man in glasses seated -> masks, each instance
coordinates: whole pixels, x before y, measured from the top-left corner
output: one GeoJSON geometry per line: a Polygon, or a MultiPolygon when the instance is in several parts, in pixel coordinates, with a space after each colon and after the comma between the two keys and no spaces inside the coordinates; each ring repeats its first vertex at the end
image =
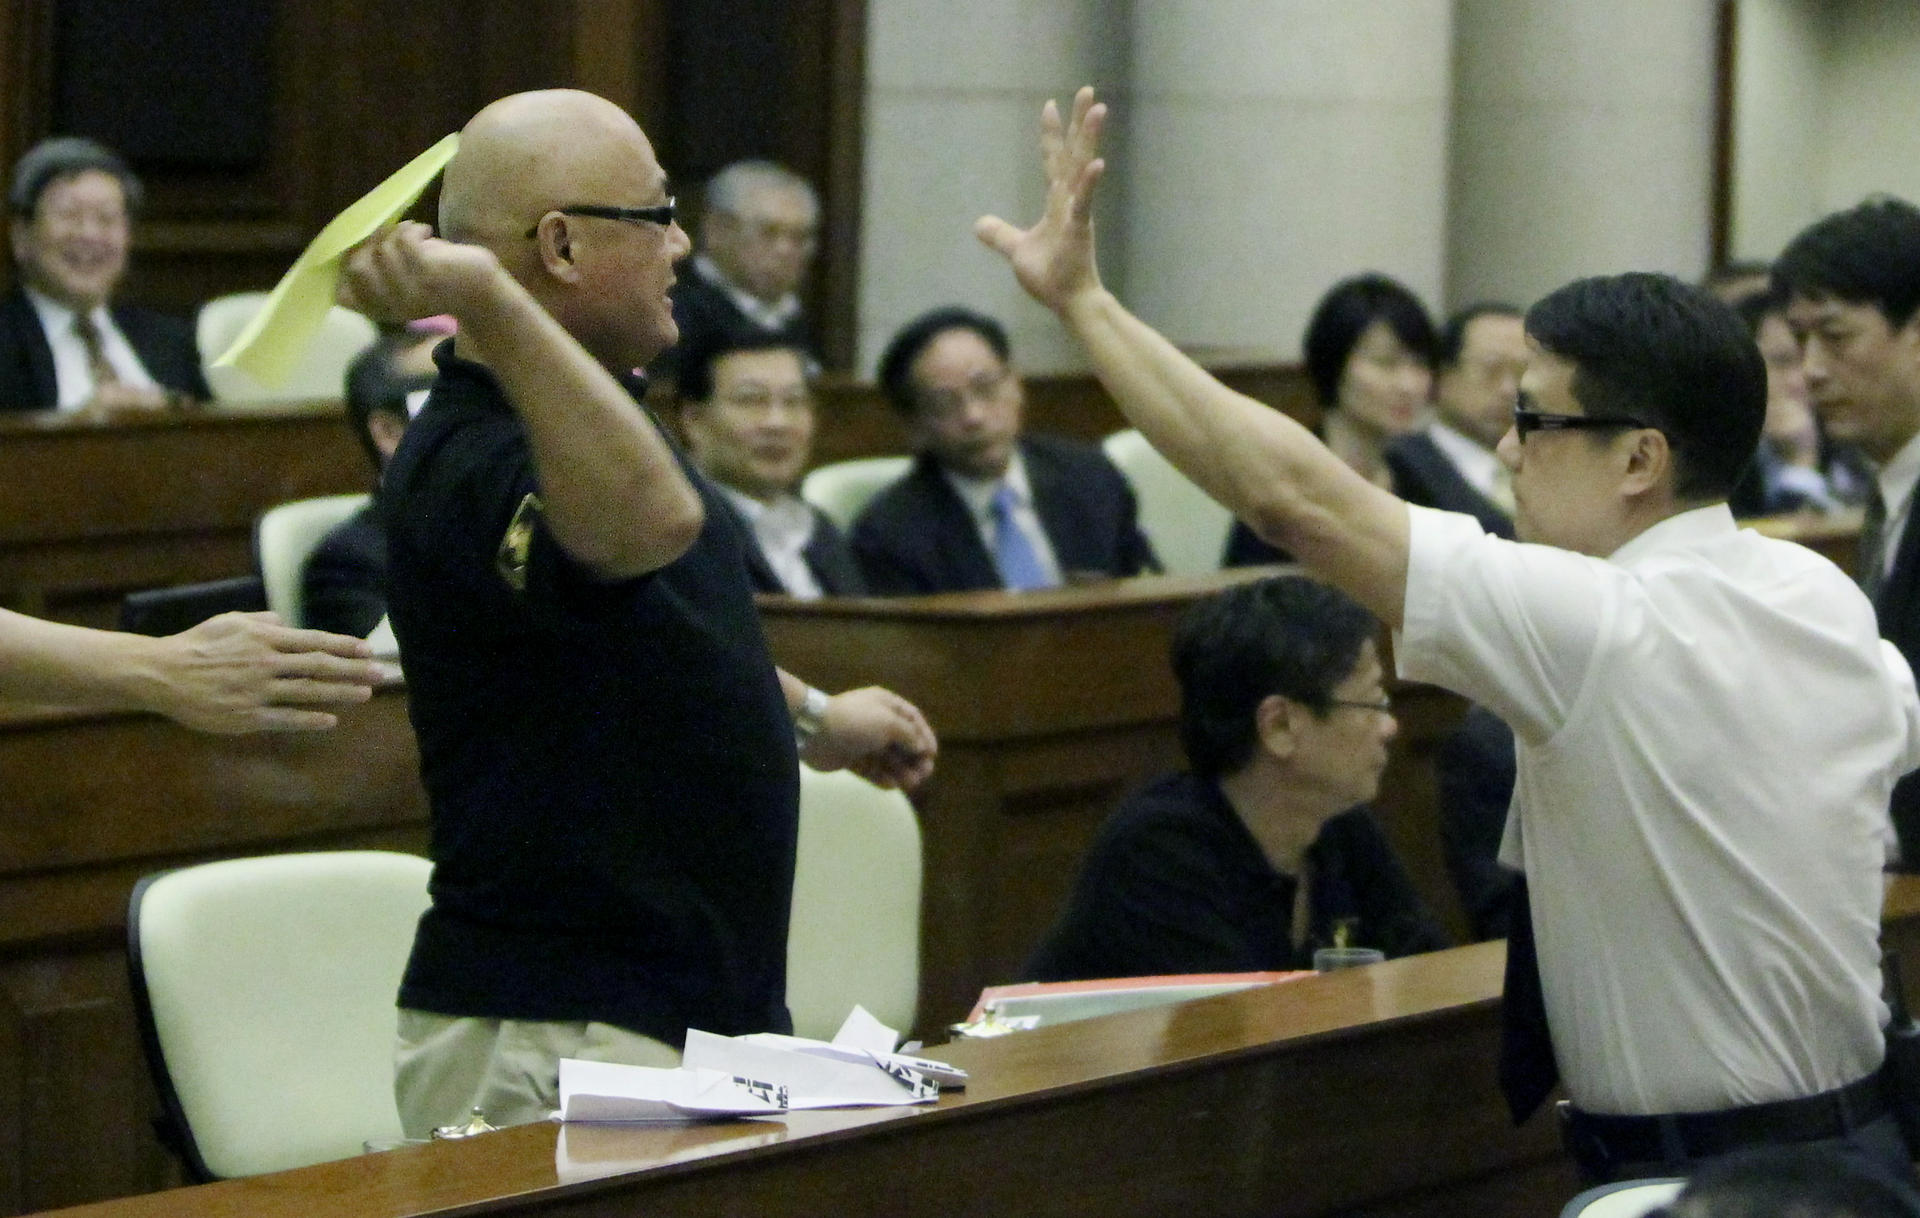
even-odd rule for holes
{"type": "Polygon", "coordinates": [[[816,415],[806,350],[775,334],[737,339],[713,335],[681,347],[678,363],[679,423],[693,461],[714,481],[751,543],[745,553],[755,590],[807,599],[865,594],[865,584],[844,534],[826,515],[800,498],[795,491],[810,458],[816,415]]]}
{"type": "Polygon", "coordinates": [[[1094,266],[1091,210],[1105,110],[1083,89],[1067,122],[1050,103],[1042,120],[1049,189],[1045,214],[1027,231],[990,216],[977,229],[1083,345],[1124,413],[1170,460],[1262,534],[1392,627],[1399,675],[1447,687],[1494,711],[1515,730],[1517,779],[1502,856],[1523,869],[1532,900],[1509,939],[1502,1082],[1518,1120],[1565,1079],[1568,1148],[1590,1179],[1676,1174],[1747,1145],[1841,1143],[1912,1179],[1886,1076],[1879,932],[1890,789],[1920,762],[1920,702],[1908,664],[1880,637],[1870,602],[1836,567],[1805,548],[1738,529],[1725,502],[1762,432],[1767,374],[1750,335],[1724,303],[1662,274],[1580,279],[1535,302],[1525,317],[1529,356],[1513,424],[1498,448],[1514,479],[1518,543],[1487,535],[1472,517],[1411,506],[1353,472],[1293,419],[1224,388],[1104,290],[1094,266]]]}
{"type": "Polygon", "coordinates": [[[1160,569],[1138,524],[1135,497],[1125,477],[1097,446],[1023,431],[1025,399],[1005,330],[996,320],[963,308],[938,308],[908,323],[892,338],[879,363],[880,382],[889,403],[905,423],[917,459],[908,473],[874,499],[855,522],[852,543],[872,591],[883,596],[1001,588],[1019,591],[1055,587],[1071,580],[1124,577],[1160,569]]]}
{"type": "Polygon", "coordinates": [[[683,351],[718,341],[735,342],[775,337],[807,352],[811,372],[817,345],[798,293],[817,252],[820,209],[815,189],[805,178],[774,162],[750,159],[725,166],[706,185],[698,251],[678,265],[671,299],[681,341],[653,365],[654,373],[677,379],[683,351]]]}
{"type": "Polygon", "coordinates": [[[1234,587],[1189,609],[1174,634],[1171,659],[1181,692],[1180,731],[1190,771],[1159,779],[1124,800],[1089,849],[1067,909],[1024,970],[1027,980],[1055,980],[1311,968],[1317,947],[1375,947],[1391,958],[1448,946],[1447,937],[1424,905],[1364,802],[1376,795],[1395,725],[1377,651],[1378,621],[1342,592],[1303,577],[1283,576],[1234,587]]]}

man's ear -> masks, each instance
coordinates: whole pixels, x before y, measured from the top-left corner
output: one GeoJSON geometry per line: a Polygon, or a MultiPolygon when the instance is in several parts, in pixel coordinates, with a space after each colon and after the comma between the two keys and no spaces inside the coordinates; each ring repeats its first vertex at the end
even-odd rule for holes
{"type": "Polygon", "coordinates": [[[558,212],[550,212],[543,216],[536,229],[537,247],[542,266],[549,275],[564,282],[572,283],[578,281],[579,273],[573,252],[571,225],[566,215],[558,212]]]}
{"type": "Polygon", "coordinates": [[[1290,758],[1296,747],[1296,734],[1299,716],[1306,709],[1282,695],[1271,694],[1261,700],[1255,710],[1256,743],[1259,748],[1278,759],[1284,760],[1290,758]]]}
{"type": "Polygon", "coordinates": [[[24,264],[27,256],[27,247],[30,238],[31,218],[15,215],[10,222],[10,243],[16,265],[24,264]]]}
{"type": "Polygon", "coordinates": [[[1651,428],[1633,431],[1624,456],[1625,462],[1622,484],[1623,493],[1635,496],[1644,495],[1662,486],[1670,485],[1674,466],[1673,454],[1665,433],[1651,428]]]}

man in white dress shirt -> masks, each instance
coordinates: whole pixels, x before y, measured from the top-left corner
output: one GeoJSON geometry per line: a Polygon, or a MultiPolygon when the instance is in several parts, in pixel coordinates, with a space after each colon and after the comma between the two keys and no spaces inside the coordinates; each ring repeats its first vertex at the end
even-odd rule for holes
{"type": "MultiPolygon", "coordinates": [[[[1569,1148],[1590,1178],[1667,1174],[1750,1145],[1828,1142],[1913,1178],[1885,1077],[1878,934],[1890,788],[1920,761],[1920,704],[1908,664],[1879,638],[1870,603],[1834,566],[1803,548],[1737,529],[1724,499],[1758,443],[1765,405],[1765,367],[1737,317],[1702,291],[1657,274],[1576,281],[1536,303],[1526,316],[1530,360],[1500,453],[1512,474],[1521,544],[1488,536],[1470,517],[1411,506],[1351,471],[1293,419],[1224,388],[1104,290],[1094,266],[1091,210],[1105,110],[1086,89],[1066,123],[1049,102],[1042,141],[1049,186],[1044,216],[1028,231],[989,216],[977,230],[1081,342],[1124,413],[1175,464],[1262,534],[1368,607],[1394,630],[1399,674],[1454,689],[1500,714],[1517,734],[1517,784],[1503,852],[1531,881],[1538,993],[1553,1038],[1544,1077],[1504,1077],[1518,1117],[1544,1097],[1555,1062],[1567,1088],[1569,1148]]],[[[1523,1007],[1522,975],[1509,970],[1509,1007],[1523,1007]]]]}
{"type": "Polygon", "coordinates": [[[716,335],[682,348],[679,370],[680,424],[691,458],[715,483],[754,543],[747,555],[756,591],[813,599],[828,595],[863,595],[866,589],[845,537],[830,519],[800,498],[795,490],[810,458],[816,418],[807,351],[776,334],[732,340],[716,335]]]}
{"type": "Polygon", "coordinates": [[[142,200],[141,185],[118,155],[91,140],[64,136],[36,144],[16,165],[9,192],[12,249],[20,281],[0,302],[0,410],[156,408],[176,399],[203,400],[209,397],[190,327],[185,322],[141,309],[114,306],[113,299],[126,273],[132,218],[142,200]]]}

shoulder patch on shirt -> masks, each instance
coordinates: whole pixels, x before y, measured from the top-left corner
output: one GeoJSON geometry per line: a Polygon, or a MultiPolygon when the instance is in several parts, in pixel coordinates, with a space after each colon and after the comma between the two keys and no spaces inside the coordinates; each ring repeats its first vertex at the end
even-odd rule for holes
{"type": "Polygon", "coordinates": [[[523,498],[509,523],[496,553],[496,569],[504,581],[516,592],[523,592],[525,588],[536,522],[544,510],[543,502],[536,493],[528,493],[523,498]]]}

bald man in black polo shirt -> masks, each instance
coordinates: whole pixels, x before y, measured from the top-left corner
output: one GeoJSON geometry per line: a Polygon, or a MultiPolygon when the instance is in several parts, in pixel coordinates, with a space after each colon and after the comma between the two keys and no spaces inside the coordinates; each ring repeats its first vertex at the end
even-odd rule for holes
{"type": "Polygon", "coordinates": [[[878,688],[827,696],[774,668],[753,605],[741,534],[709,484],[682,459],[621,378],[673,342],[672,265],[687,249],[649,141],[620,108],[589,94],[559,90],[506,97],[469,123],[441,191],[439,239],[407,223],[355,251],[342,284],[344,303],[395,320],[446,312],[458,319],[458,337],[439,353],[440,380],[389,466],[382,497],[390,548],[390,615],[403,652],[433,818],[434,893],[403,980],[397,1092],[405,1128],[416,1137],[479,1106],[495,1125],[542,1119],[556,1104],[559,1057],[671,1065],[689,1026],[726,1034],[786,1030],[785,944],[797,818],[797,754],[818,768],[851,767],[879,782],[911,786],[931,771],[934,737],[912,705],[878,688]]]}

